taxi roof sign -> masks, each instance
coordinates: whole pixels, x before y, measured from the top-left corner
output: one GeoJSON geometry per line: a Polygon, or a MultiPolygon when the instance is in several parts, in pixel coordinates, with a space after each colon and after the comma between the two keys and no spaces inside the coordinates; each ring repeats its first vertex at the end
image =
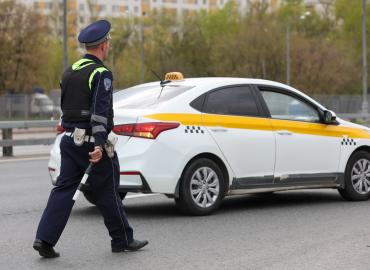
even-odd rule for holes
{"type": "Polygon", "coordinates": [[[183,80],[184,78],[183,74],[179,72],[170,72],[165,75],[165,80],[175,81],[176,80],[183,80]]]}

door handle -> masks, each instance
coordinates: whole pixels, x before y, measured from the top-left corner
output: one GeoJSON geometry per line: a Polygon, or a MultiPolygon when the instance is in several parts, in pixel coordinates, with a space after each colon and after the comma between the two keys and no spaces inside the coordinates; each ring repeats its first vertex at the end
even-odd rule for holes
{"type": "Polygon", "coordinates": [[[281,130],[277,131],[278,134],[284,136],[288,136],[293,135],[293,133],[287,130],[281,130]]]}
{"type": "Polygon", "coordinates": [[[215,127],[210,129],[214,132],[227,132],[227,129],[219,126],[215,127]]]}

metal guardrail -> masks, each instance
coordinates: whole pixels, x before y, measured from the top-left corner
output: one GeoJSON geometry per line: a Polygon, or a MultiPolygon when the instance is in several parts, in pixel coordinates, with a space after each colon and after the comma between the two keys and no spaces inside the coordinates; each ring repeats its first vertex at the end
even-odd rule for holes
{"type": "Polygon", "coordinates": [[[31,120],[29,121],[0,121],[0,129],[6,129],[21,128],[28,129],[26,128],[37,127],[54,127],[61,121],[59,120],[31,120]]]}
{"type": "Polygon", "coordinates": [[[0,121],[0,128],[2,131],[2,140],[0,140],[0,145],[3,149],[3,156],[13,156],[13,146],[30,145],[49,145],[53,143],[56,137],[50,138],[23,139],[13,140],[13,129],[17,128],[20,129],[24,129],[36,127],[54,127],[61,121],[57,120],[37,120],[35,121],[0,121]]]}
{"type": "Polygon", "coordinates": [[[0,141],[0,147],[4,147],[17,146],[36,145],[49,145],[54,143],[55,139],[55,137],[51,138],[47,138],[31,139],[27,139],[13,140],[9,139],[3,140],[0,141]]]}

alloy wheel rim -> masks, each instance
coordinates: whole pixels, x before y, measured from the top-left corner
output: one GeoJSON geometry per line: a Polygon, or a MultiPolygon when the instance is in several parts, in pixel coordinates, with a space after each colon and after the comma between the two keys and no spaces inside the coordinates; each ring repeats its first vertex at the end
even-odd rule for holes
{"type": "Polygon", "coordinates": [[[196,205],[202,208],[207,208],[212,206],[216,201],[219,196],[220,186],[219,178],[215,171],[208,167],[201,167],[195,171],[191,178],[190,185],[190,190],[191,196],[193,200],[196,205]]]}
{"type": "Polygon", "coordinates": [[[370,189],[370,161],[367,159],[360,159],[353,165],[351,173],[351,181],[354,188],[357,193],[361,194],[365,194],[369,193],[370,189]]]}

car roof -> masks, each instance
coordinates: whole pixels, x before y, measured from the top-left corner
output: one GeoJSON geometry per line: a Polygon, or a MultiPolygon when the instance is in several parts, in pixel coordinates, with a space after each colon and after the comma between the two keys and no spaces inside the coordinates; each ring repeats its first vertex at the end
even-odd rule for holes
{"type": "MultiPolygon", "coordinates": [[[[324,109],[326,108],[313,99],[302,92],[288,85],[274,81],[261,79],[251,78],[224,77],[199,77],[195,78],[186,78],[182,80],[172,81],[167,85],[172,85],[193,86],[195,91],[200,88],[215,88],[229,85],[246,84],[261,85],[270,86],[283,89],[288,90],[294,93],[302,96],[320,108],[324,109]]],[[[160,84],[159,80],[154,82],[151,82],[139,85],[137,85],[138,87],[143,86],[148,86],[158,87],[160,84]]]]}
{"type": "MultiPolygon", "coordinates": [[[[254,84],[271,86],[284,88],[290,90],[294,92],[301,93],[301,92],[285,84],[274,81],[261,79],[249,78],[224,77],[199,77],[197,78],[186,78],[182,80],[174,81],[170,82],[169,85],[200,86],[209,85],[216,86],[220,86],[232,84],[254,84]]],[[[140,86],[158,86],[160,81],[150,82],[150,83],[143,84],[140,86]]]]}

